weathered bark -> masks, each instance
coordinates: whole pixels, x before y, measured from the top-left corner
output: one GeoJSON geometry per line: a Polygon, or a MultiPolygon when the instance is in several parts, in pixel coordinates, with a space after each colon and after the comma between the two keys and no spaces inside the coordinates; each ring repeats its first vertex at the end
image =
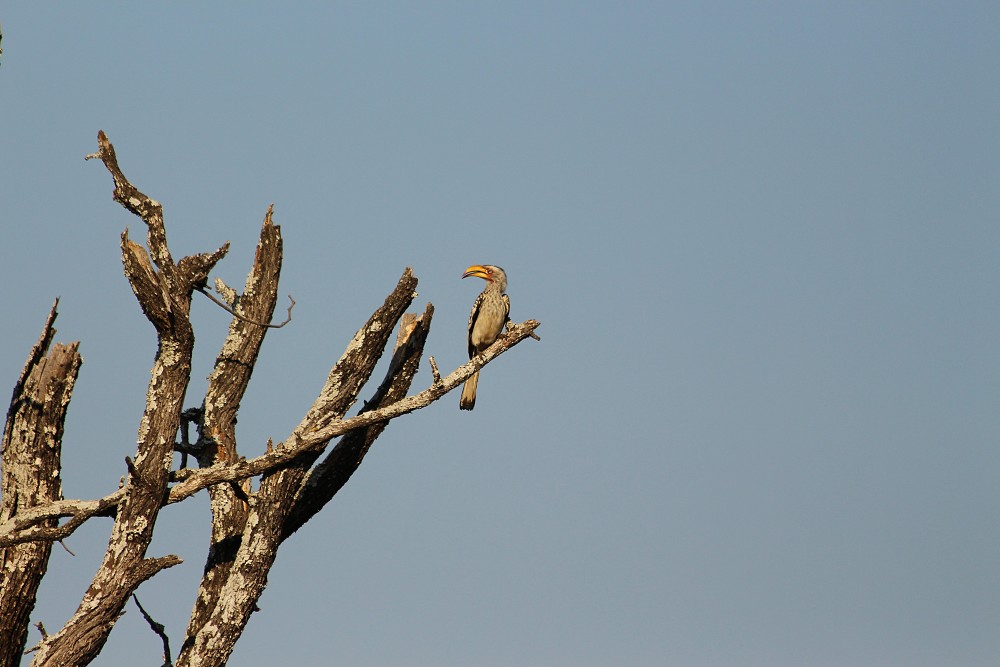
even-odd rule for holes
{"type": "Polygon", "coordinates": [[[3,503],[0,507],[0,547],[4,547],[4,579],[0,584],[0,658],[18,665],[36,588],[44,572],[52,541],[65,537],[93,516],[114,517],[106,554],[77,611],[58,633],[44,638],[32,665],[85,665],[98,656],[129,597],[144,580],[181,561],[176,556],[146,557],[160,508],[207,488],[212,510],[211,540],[202,578],[176,665],[224,666],[254,611],[281,543],[304,525],[344,486],[390,420],[433,403],[502,353],[533,334],[539,323],[533,319],[510,327],[491,347],[442,379],[432,361],[433,381],[425,391],[406,396],[420,365],[433,313],[430,303],[420,317],[404,314],[414,299],[417,280],[407,267],[395,288],[352,339],[301,422],[284,441],[251,460],[240,457],[236,437],[236,418],[275,308],[282,260],[282,239],[269,208],[262,227],[257,252],[242,295],[223,287],[233,317],[200,408],[182,410],[191,370],[194,334],[189,315],[193,291],[204,291],[209,272],[226,253],[228,244],[213,252],[173,260],[167,244],[161,205],[135,188],[121,172],[112,146],[102,131],[97,154],[115,180],[114,199],[141,218],[147,227],[147,249],[122,234],[122,264],[141,308],[157,332],[158,344],[134,458],[126,458],[127,484],[98,500],[62,500],[59,488],[59,446],[65,409],[80,362],[75,346],[55,347],[47,359],[54,309],[15,392],[4,440],[3,503]],[[357,415],[347,418],[400,321],[399,333],[386,377],[357,415]],[[172,470],[174,451],[197,458],[200,467],[172,470]],[[198,426],[197,443],[189,442],[186,424],[198,426]],[[315,463],[336,437],[339,441],[319,464],[315,463]],[[44,449],[55,458],[39,461],[37,450],[44,449]],[[259,490],[252,491],[250,477],[261,476],[259,490]],[[27,583],[8,575],[14,569],[27,583]]]}
{"type": "MultiPolygon", "coordinates": [[[[40,338],[32,350],[13,393],[2,442],[3,458],[1,518],[6,521],[22,510],[61,498],[61,446],[67,409],[82,360],[76,343],[51,346],[55,331],[52,325],[57,316],[58,300],[52,307],[40,338]]],[[[52,542],[36,541],[3,548],[0,572],[0,667],[19,666],[26,641],[30,616],[36,600],[37,589],[46,571],[52,542]]],[[[41,525],[50,529],[57,519],[48,519],[41,525]]]]}
{"type": "MultiPolygon", "coordinates": [[[[372,444],[387,426],[388,419],[348,431],[320,464],[313,467],[302,484],[286,520],[282,539],[286,539],[321,509],[343,487],[360,465],[372,444]]],[[[420,318],[410,314],[404,315],[400,328],[392,361],[385,378],[373,397],[367,401],[361,413],[370,412],[391,404],[405,397],[418,370],[433,314],[433,306],[429,304],[420,318]]]]}
{"type": "Polygon", "coordinates": [[[76,612],[59,632],[43,641],[33,664],[40,666],[86,665],[99,654],[126,602],[137,587],[160,570],[182,562],[175,555],[152,560],[145,557],[166,492],[183,401],[190,376],[194,337],[189,315],[192,292],[206,283],[209,272],[228,250],[226,246],[212,253],[186,257],[175,265],[167,245],[160,204],[143,194],[128,181],[118,167],[114,149],[102,131],[99,135],[99,156],[115,179],[115,199],[139,216],[147,224],[149,253],[128,238],[127,230],[121,237],[124,270],[142,309],[157,331],[158,348],[152,369],[145,410],[139,425],[135,461],[128,461],[128,481],[118,509],[105,556],[76,612]]]}
{"type": "MultiPolygon", "coordinates": [[[[301,453],[287,464],[264,475],[259,490],[248,498],[247,528],[240,542],[228,577],[217,594],[214,612],[195,633],[189,633],[176,662],[179,667],[197,663],[204,666],[225,664],[266,586],[267,576],[283,536],[285,523],[303,479],[321,451],[309,450],[301,453]]],[[[293,435],[313,431],[321,424],[341,418],[356,400],[358,393],[368,380],[398,321],[413,300],[417,281],[408,268],[393,291],[357,334],[330,373],[322,391],[293,435]]]]}
{"type": "MultiPolygon", "coordinates": [[[[236,313],[211,375],[202,410],[196,454],[200,466],[204,468],[220,463],[225,464],[237,461],[236,417],[268,328],[252,322],[270,322],[277,300],[277,292],[282,260],[282,241],[279,228],[272,223],[273,206],[267,212],[261,231],[253,266],[246,281],[243,294],[231,304],[236,313]]],[[[202,580],[188,625],[187,636],[194,637],[212,617],[223,585],[227,580],[246,525],[249,507],[246,500],[250,485],[240,481],[208,487],[212,516],[211,541],[202,580]]]]}

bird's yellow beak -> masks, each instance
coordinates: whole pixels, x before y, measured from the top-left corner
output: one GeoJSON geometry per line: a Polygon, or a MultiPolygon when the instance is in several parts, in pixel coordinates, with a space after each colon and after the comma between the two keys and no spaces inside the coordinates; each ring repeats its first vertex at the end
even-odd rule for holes
{"type": "Polygon", "coordinates": [[[486,280],[490,280],[490,275],[487,269],[481,265],[473,265],[468,267],[462,277],[463,278],[472,276],[481,278],[486,280]]]}

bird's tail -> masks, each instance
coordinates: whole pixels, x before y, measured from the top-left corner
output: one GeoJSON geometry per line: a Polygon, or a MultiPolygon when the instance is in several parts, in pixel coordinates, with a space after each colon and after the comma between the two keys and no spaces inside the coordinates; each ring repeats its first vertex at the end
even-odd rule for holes
{"type": "Polygon", "coordinates": [[[460,402],[460,409],[465,410],[472,410],[475,404],[478,380],[478,371],[467,379],[463,387],[460,402]]]}

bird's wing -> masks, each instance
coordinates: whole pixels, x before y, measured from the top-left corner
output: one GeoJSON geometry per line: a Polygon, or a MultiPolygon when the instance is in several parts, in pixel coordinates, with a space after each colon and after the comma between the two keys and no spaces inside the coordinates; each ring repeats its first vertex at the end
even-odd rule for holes
{"type": "Polygon", "coordinates": [[[485,291],[479,294],[479,295],[474,303],[470,316],[468,326],[468,338],[467,336],[469,359],[474,358],[476,351],[472,341],[472,334],[477,319],[478,319],[481,307],[486,297],[486,293],[485,291]]]}

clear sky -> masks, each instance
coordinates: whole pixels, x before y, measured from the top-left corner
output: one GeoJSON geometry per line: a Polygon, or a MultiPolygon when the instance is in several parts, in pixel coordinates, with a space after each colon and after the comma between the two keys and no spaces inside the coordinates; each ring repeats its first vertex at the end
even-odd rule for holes
{"type": "MultiPolygon", "coordinates": [[[[6,316],[0,323],[0,373],[12,387],[54,297],[61,296],[58,341],[81,340],[84,359],[64,443],[66,497],[98,497],[115,488],[133,448],[156,341],[121,272],[118,235],[127,226],[144,239],[142,223],[111,200],[112,181],[101,163],[83,161],[104,129],[131,181],[163,204],[175,257],[233,244],[214,274],[241,287],[266,207],[272,202],[286,242],[281,292],[298,300],[292,325],[269,334],[239,421],[240,452],[253,457],[297,424],[351,336],[410,265],[421,280],[416,308],[437,307],[427,350],[446,373],[465,360],[465,319],[482,282],[459,277],[472,262],[505,267],[514,320],[539,319],[541,343],[528,340],[484,371],[475,412],[459,412],[457,393],[390,426],[343,493],[284,546],[232,665],[789,667],[798,666],[995,666],[1000,658],[1000,312],[998,306],[1000,231],[1000,5],[994,2],[607,2],[401,3],[5,4],[0,68],[0,271],[6,316]]],[[[178,553],[186,561],[140,587],[140,600],[179,646],[207,549],[205,495],[164,512],[150,556],[178,553]]],[[[95,520],[55,551],[34,617],[52,631],[72,613],[99,561],[111,523],[95,520]]],[[[158,664],[160,643],[130,605],[98,665],[158,664]]],[[[188,404],[197,405],[229,319],[203,299],[193,309],[199,348],[188,404]]],[[[413,388],[431,382],[426,364],[413,388]]]]}

